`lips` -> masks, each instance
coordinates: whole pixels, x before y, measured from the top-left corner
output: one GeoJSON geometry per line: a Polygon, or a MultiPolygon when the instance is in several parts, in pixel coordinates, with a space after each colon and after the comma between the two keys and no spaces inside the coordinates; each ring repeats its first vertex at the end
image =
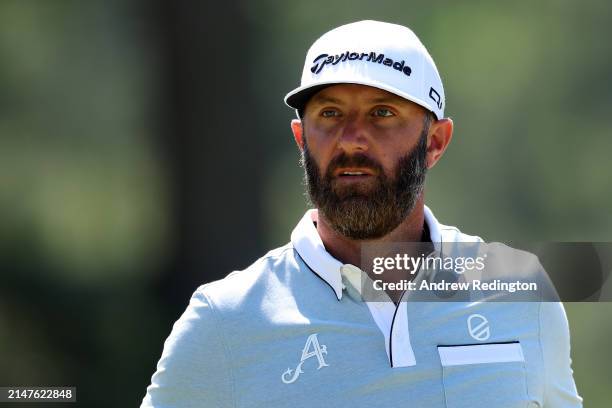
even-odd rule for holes
{"type": "Polygon", "coordinates": [[[334,177],[357,177],[372,176],[374,175],[374,171],[370,169],[366,168],[337,168],[333,173],[334,177]]]}

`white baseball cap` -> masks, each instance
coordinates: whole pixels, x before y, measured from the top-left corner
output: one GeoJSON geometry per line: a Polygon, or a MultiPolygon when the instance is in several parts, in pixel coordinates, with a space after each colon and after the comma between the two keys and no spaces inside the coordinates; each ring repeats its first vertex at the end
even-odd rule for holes
{"type": "Polygon", "coordinates": [[[370,20],[366,20],[340,26],[322,35],[310,48],[306,57],[300,86],[285,95],[285,103],[298,111],[302,110],[310,97],[326,86],[344,83],[367,85],[388,91],[424,107],[435,114],[438,119],[444,118],[445,97],[441,79],[433,60],[424,46],[411,29],[400,25],[370,20]]]}

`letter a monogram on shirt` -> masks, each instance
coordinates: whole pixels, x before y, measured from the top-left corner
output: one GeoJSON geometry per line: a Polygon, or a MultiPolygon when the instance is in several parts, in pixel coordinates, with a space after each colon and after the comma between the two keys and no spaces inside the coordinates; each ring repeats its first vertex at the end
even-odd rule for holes
{"type": "Polygon", "coordinates": [[[302,366],[306,360],[312,357],[317,357],[319,365],[317,369],[329,366],[325,361],[323,355],[327,353],[326,345],[320,345],[317,336],[318,333],[314,333],[309,336],[303,349],[301,359],[295,370],[288,368],[281,376],[283,383],[290,384],[296,381],[301,373],[303,373],[302,366]]]}

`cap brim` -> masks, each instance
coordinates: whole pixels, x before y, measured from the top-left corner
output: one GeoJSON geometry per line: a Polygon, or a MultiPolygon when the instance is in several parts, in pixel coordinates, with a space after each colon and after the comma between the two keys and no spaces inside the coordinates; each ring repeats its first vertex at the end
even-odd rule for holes
{"type": "Polygon", "coordinates": [[[399,91],[391,87],[375,82],[361,81],[355,80],[357,81],[332,81],[320,82],[316,84],[299,87],[291,91],[285,96],[284,101],[287,106],[302,112],[308,100],[315,94],[323,89],[333,85],[344,84],[354,84],[374,87],[392,93],[419,105],[423,107],[434,114],[437,119],[441,119],[436,112],[429,104],[417,98],[399,91]]]}
{"type": "Polygon", "coordinates": [[[310,86],[302,87],[297,88],[287,94],[284,100],[288,106],[297,110],[303,110],[306,104],[310,98],[323,89],[333,85],[339,84],[344,82],[332,82],[334,83],[319,84],[310,86]]]}

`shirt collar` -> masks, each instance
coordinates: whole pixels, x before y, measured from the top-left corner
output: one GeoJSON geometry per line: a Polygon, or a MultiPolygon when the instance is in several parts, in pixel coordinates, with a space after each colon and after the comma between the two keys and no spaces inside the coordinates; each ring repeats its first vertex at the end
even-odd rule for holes
{"type": "Polygon", "coordinates": [[[333,289],[339,301],[342,297],[342,286],[341,273],[340,268],[344,265],[327,252],[317,231],[314,222],[316,222],[318,213],[316,209],[311,209],[306,212],[291,234],[291,242],[301,258],[312,271],[326,282],[333,288],[333,289]]]}
{"type": "Polygon", "coordinates": [[[424,206],[424,214],[425,222],[429,228],[430,238],[432,243],[433,243],[436,250],[439,250],[442,242],[441,227],[438,221],[435,217],[430,209],[426,206],[424,206]]]}
{"type": "MultiPolygon", "coordinates": [[[[322,279],[333,289],[338,300],[342,299],[343,288],[342,277],[343,269],[344,264],[337,260],[330,254],[326,250],[314,224],[317,221],[318,213],[316,209],[309,209],[304,215],[292,232],[291,239],[293,246],[306,265],[318,276],[322,279]]],[[[431,241],[438,251],[442,242],[442,233],[440,225],[429,208],[424,205],[424,217],[429,229],[431,241]]],[[[353,276],[347,276],[351,281],[355,279],[353,276]]]]}

